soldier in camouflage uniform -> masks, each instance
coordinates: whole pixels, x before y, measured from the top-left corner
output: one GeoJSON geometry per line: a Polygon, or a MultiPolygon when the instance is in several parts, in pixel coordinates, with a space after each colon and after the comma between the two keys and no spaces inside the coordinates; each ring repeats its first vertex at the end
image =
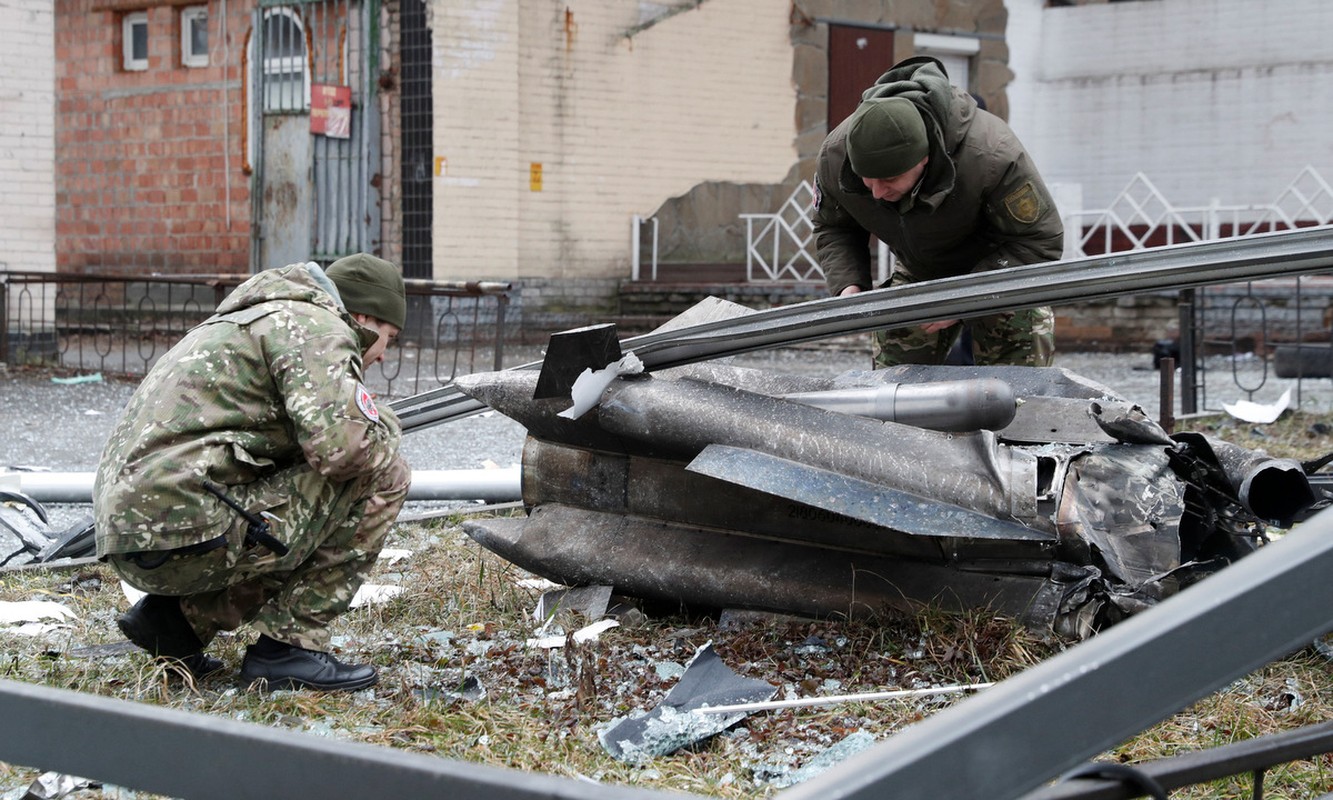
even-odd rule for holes
{"type": "MultiPolygon", "coordinates": [[[[871,288],[870,235],[874,235],[892,249],[899,262],[887,285],[899,285],[1061,258],[1064,228],[1046,186],[1016,137],[1003,121],[978,107],[972,96],[950,84],[941,64],[936,59],[918,56],[894,66],[866,91],[856,111],[828,135],[820,151],[817,168],[814,226],[818,257],[832,295],[846,295],[871,288]]],[[[970,319],[977,364],[1049,365],[1053,354],[1053,317],[1048,307],[970,319]]],[[[915,328],[876,332],[876,366],[906,363],[942,363],[963,327],[958,320],[942,320],[915,328]]]]}
{"type": "Polygon", "coordinates": [[[362,253],[336,261],[325,271],[312,262],[262,272],[244,283],[155,364],[136,391],[104,447],[94,489],[98,555],[132,585],[149,594],[117,620],[130,640],[157,656],[181,659],[196,675],[218,670],[223,664],[203,651],[217,633],[248,623],[261,635],[242,660],[242,678],[276,687],[306,686],[326,690],[353,690],[376,682],[373,666],[343,664],[329,654],[328,624],[345,610],[378,555],[407,494],[411,473],[398,452],[402,429],[391,410],[377,406],[362,381],[362,368],[377,361],[405,322],[405,287],[396,266],[362,253]],[[269,536],[204,487],[207,482],[248,512],[270,522],[269,536]]]}

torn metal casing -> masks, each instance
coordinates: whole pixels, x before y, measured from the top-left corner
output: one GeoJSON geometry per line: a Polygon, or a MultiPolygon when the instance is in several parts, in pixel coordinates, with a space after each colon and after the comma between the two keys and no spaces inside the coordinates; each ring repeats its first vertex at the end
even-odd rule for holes
{"type": "MultiPolygon", "coordinates": [[[[477,521],[464,528],[474,539],[518,565],[563,584],[612,584],[618,593],[686,605],[757,609],[814,616],[855,616],[934,605],[949,608],[991,607],[1061,636],[1080,637],[1144,608],[1252,549],[1255,517],[1237,494],[1224,460],[1250,471],[1270,469],[1269,460],[1216,456],[1227,448],[1168,438],[1130,403],[1064,369],[960,368],[974,378],[1005,379],[1024,401],[1011,424],[997,431],[942,432],[830,411],[785,399],[783,395],[938,377],[951,368],[913,368],[809,378],[709,363],[612,381],[595,409],[578,420],[555,419],[561,403],[533,399],[531,373],[498,373],[459,380],[466,391],[529,428],[522,476],[528,519],[477,521]],[[1056,415],[1037,420],[1020,413],[1029,401],[1056,415]]],[[[1303,503],[1289,496],[1276,505],[1303,503]]]]}

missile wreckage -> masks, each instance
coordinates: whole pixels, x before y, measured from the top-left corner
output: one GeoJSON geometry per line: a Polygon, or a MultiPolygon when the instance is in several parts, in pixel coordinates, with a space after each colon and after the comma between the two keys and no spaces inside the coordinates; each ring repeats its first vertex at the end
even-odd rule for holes
{"type": "Polygon", "coordinates": [[[611,379],[595,408],[575,419],[563,416],[568,398],[535,398],[539,374],[523,369],[458,378],[461,390],[527,427],[521,478],[527,518],[474,521],[465,527],[470,537],[513,563],[565,585],[602,584],[647,600],[698,607],[755,609],[814,616],[858,616],[931,605],[949,608],[990,607],[1021,619],[1034,628],[1077,639],[1154,603],[1241,557],[1264,541],[1266,523],[1285,524],[1315,499],[1300,465],[1197,434],[1170,434],[1110,390],[1059,368],[910,366],[816,378],[710,363],[611,379]]]}
{"type": "Polygon", "coordinates": [[[1262,546],[1270,526],[1287,527],[1317,501],[1304,467],[1195,432],[1169,433],[1114,390],[1059,368],[909,366],[820,378],[728,365],[728,355],[873,330],[1044,304],[1315,271],[1333,266],[1333,235],[1316,230],[1011,269],[757,311],[720,302],[704,303],[653,333],[617,343],[612,325],[554,335],[542,363],[468,377],[396,407],[406,431],[491,407],[528,428],[520,479],[526,518],[472,521],[464,528],[475,541],[519,566],[564,585],[610,585],[622,594],[674,605],[852,617],[928,606],[995,609],[1055,635],[1079,639],[1158,602],[1262,546]]]}

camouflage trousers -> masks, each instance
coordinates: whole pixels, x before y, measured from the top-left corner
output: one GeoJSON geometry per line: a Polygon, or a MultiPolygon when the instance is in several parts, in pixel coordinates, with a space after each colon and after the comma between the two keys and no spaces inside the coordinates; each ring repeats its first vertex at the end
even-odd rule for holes
{"type": "Polygon", "coordinates": [[[161,565],[146,569],[123,555],[113,555],[107,560],[129,584],[150,594],[182,596],[181,608],[195,632],[206,645],[222,630],[234,630],[246,622],[259,632],[284,642],[320,652],[329,650],[328,625],[347,608],[383,548],[385,537],[405,501],[411,477],[410,467],[399,457],[386,468],[343,483],[331,481],[305,466],[286,469],[250,484],[231,487],[230,495],[251,512],[269,511],[282,521],[273,523],[271,533],[290,549],[284,557],[245,539],[247,524],[240,516],[225,535],[226,546],[200,553],[169,556],[161,565]]]}
{"type": "Polygon", "coordinates": [[[933,333],[927,333],[918,326],[873,332],[872,347],[875,369],[902,364],[943,364],[951,349],[966,325],[972,332],[974,362],[978,365],[1050,366],[1054,353],[1054,318],[1050,307],[1041,307],[970,319],[933,333]]]}
{"type": "MultiPolygon", "coordinates": [[[[971,330],[974,364],[982,365],[1050,366],[1054,353],[1054,316],[1049,306],[970,319],[933,333],[927,333],[918,326],[873,332],[872,337],[873,364],[875,369],[904,364],[944,364],[951,349],[966,327],[971,330]]],[[[895,286],[916,282],[904,269],[896,269],[883,286],[895,286]]]]}

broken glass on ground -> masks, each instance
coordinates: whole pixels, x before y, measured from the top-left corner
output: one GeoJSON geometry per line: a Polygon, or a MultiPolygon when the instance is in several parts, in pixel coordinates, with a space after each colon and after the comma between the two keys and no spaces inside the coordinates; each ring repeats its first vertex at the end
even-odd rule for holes
{"type": "Polygon", "coordinates": [[[724,664],[709,642],[700,648],[687,665],[679,681],[656,708],[647,713],[617,720],[598,732],[599,739],[608,753],[617,759],[629,763],[643,763],[654,757],[667,755],[685,747],[707,739],[727,729],[745,717],[745,713],[721,714],[697,714],[693,711],[701,707],[762,701],[773,697],[778,689],[765,681],[741,677],[724,664]]]}

